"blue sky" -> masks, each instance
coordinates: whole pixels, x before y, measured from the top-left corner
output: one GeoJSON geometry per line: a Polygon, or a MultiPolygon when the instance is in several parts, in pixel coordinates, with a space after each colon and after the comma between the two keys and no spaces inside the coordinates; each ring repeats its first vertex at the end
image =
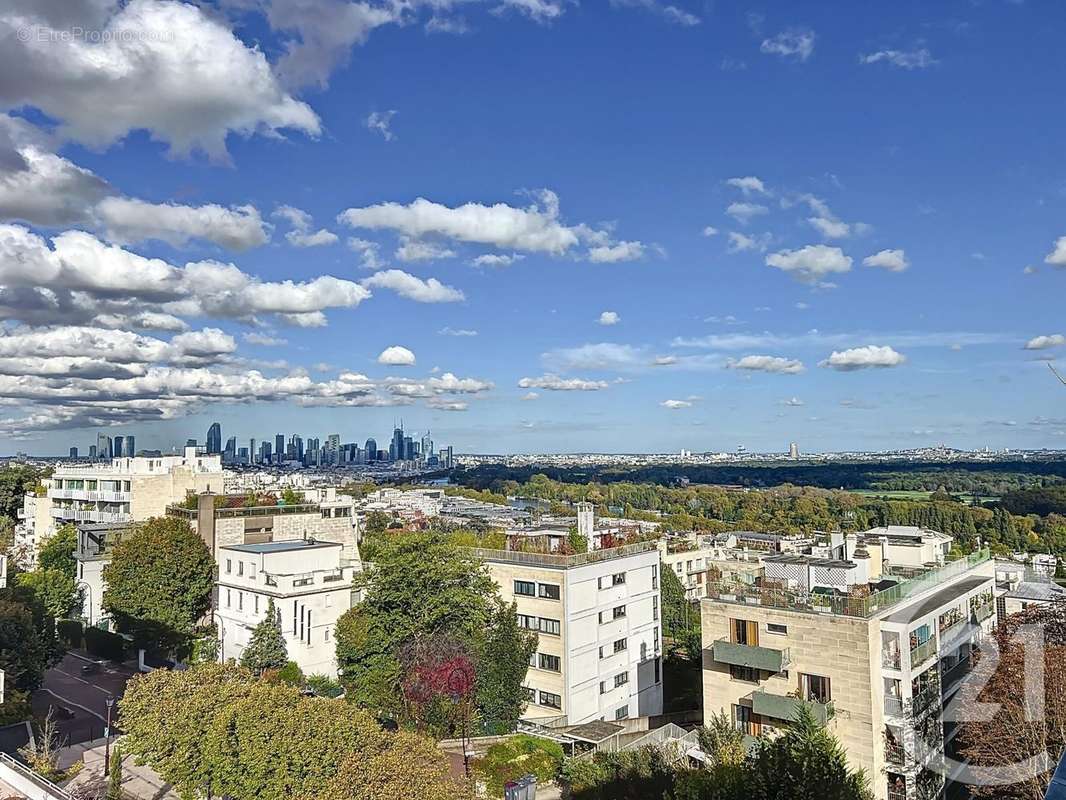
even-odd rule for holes
{"type": "Polygon", "coordinates": [[[1066,187],[1060,138],[1061,41],[1066,12],[1053,4],[1006,2],[851,4],[530,1],[358,4],[332,0],[234,0],[198,6],[155,0],[79,0],[63,6],[0,0],[0,250],[0,451],[61,452],[111,425],[151,448],[203,437],[212,419],[241,439],[285,433],[383,440],[395,419],[466,452],[758,450],[888,449],[926,445],[1059,448],[1064,440],[1066,391],[1046,369],[1066,345],[1061,306],[1066,251],[1066,187]]]}

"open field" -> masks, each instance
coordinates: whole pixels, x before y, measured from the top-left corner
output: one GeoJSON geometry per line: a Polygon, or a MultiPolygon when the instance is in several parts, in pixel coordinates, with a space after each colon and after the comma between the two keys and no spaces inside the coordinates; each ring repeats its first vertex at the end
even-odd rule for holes
{"type": "MultiPolygon", "coordinates": [[[[875,498],[909,500],[928,500],[932,493],[925,491],[891,490],[856,489],[850,491],[855,494],[875,498]]],[[[987,495],[978,495],[978,502],[982,503],[998,501],[1000,497],[987,495]]],[[[971,495],[963,494],[955,494],[964,502],[971,501],[971,495]]]]}

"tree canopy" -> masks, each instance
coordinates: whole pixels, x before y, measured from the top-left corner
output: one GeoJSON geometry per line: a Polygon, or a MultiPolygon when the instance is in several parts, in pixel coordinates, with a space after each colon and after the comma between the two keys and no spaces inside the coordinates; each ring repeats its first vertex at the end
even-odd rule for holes
{"type": "Polygon", "coordinates": [[[40,687],[45,670],[58,661],[61,651],[54,635],[54,627],[41,609],[35,610],[31,604],[19,599],[19,590],[6,589],[0,592],[0,669],[4,670],[8,687],[31,692],[40,687]]]}
{"type": "Polygon", "coordinates": [[[54,534],[42,543],[38,553],[37,565],[40,570],[58,570],[73,580],[76,575],[77,564],[74,554],[77,544],[77,529],[70,524],[59,527],[54,534]]]}
{"type": "Polygon", "coordinates": [[[209,609],[214,581],[215,563],[207,547],[182,518],[152,518],[140,525],[136,531],[120,540],[113,550],[112,559],[103,572],[106,588],[103,594],[103,608],[114,617],[120,631],[132,634],[139,644],[170,650],[187,644],[201,619],[209,609]]]}
{"type": "Polygon", "coordinates": [[[148,764],[182,794],[230,795],[238,800],[393,800],[409,796],[404,787],[419,788],[429,800],[457,800],[465,795],[448,778],[443,756],[428,741],[409,733],[400,735],[384,732],[370,716],[348,704],[324,698],[303,696],[299,690],[282,682],[258,680],[244,668],[205,663],[186,671],[157,671],[131,680],[119,705],[121,727],[125,731],[124,750],[148,764]]]}
{"type": "Polygon", "coordinates": [[[392,534],[383,541],[372,568],[360,580],[365,593],[363,602],[341,616],[336,630],[337,660],[349,699],[375,713],[404,723],[411,720],[403,689],[409,664],[405,654],[424,642],[453,642],[466,648],[475,662],[478,713],[490,727],[509,726],[521,711],[523,700],[521,686],[536,639],[518,627],[515,608],[501,605],[496,585],[482,564],[465,551],[450,544],[444,534],[433,532],[392,534]]]}

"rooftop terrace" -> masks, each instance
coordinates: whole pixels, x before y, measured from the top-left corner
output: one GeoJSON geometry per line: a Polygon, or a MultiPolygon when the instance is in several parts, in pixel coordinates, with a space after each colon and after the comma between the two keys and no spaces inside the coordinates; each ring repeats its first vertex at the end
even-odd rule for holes
{"type": "Polygon", "coordinates": [[[902,602],[921,594],[965,573],[990,559],[990,550],[984,549],[936,568],[932,568],[913,578],[905,580],[865,596],[845,596],[837,594],[798,591],[773,587],[752,585],[741,582],[712,582],[707,585],[707,598],[722,602],[749,606],[756,605],[790,611],[813,613],[829,613],[842,616],[870,618],[902,602]]]}
{"type": "Polygon", "coordinates": [[[654,539],[621,546],[570,555],[531,553],[516,551],[479,548],[467,548],[467,552],[484,561],[559,568],[572,568],[602,562],[657,550],[657,544],[654,539]]]}

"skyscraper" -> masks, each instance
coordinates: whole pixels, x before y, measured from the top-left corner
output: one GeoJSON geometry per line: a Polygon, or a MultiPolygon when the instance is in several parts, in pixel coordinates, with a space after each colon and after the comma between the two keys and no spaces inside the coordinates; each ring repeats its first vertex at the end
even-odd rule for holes
{"type": "Polygon", "coordinates": [[[237,454],[237,440],[235,436],[231,436],[227,441],[223,452],[224,460],[229,460],[231,461],[235,459],[237,454]]]}
{"type": "Polygon", "coordinates": [[[135,435],[126,435],[123,449],[124,453],[127,457],[131,457],[136,454],[135,443],[135,435]]]}
{"type": "Polygon", "coordinates": [[[272,444],[268,441],[263,441],[260,447],[260,459],[261,463],[268,464],[272,461],[272,444]]]}
{"type": "Polygon", "coordinates": [[[249,463],[255,463],[258,457],[256,446],[256,439],[251,437],[249,444],[248,453],[249,463]]]}
{"type": "Polygon", "coordinates": [[[89,451],[88,455],[90,459],[97,459],[97,445],[89,445],[89,451]]]}
{"type": "Polygon", "coordinates": [[[215,422],[210,425],[207,435],[206,446],[206,454],[220,454],[222,451],[222,436],[220,423],[215,422]]]}
{"type": "Polygon", "coordinates": [[[395,428],[390,446],[390,459],[395,460],[403,460],[406,456],[404,448],[404,433],[401,421],[400,427],[395,428]]]}
{"type": "Polygon", "coordinates": [[[77,446],[72,446],[69,450],[69,457],[74,459],[78,458],[79,451],[77,446]]]}
{"type": "Polygon", "coordinates": [[[112,456],[112,447],[111,438],[105,434],[99,433],[97,439],[97,457],[100,459],[110,459],[112,456]]]}
{"type": "Polygon", "coordinates": [[[432,456],[434,451],[433,449],[434,445],[429,431],[427,430],[423,436],[421,442],[421,452],[423,460],[427,460],[432,456]]]}
{"type": "Polygon", "coordinates": [[[365,458],[367,462],[377,461],[377,445],[376,440],[372,438],[368,438],[366,441],[365,446],[366,453],[365,458]]]}
{"type": "Polygon", "coordinates": [[[275,460],[279,464],[284,460],[285,454],[285,438],[283,434],[276,434],[275,438],[274,453],[275,460]]]}
{"type": "Polygon", "coordinates": [[[797,442],[791,442],[789,446],[789,457],[792,459],[799,459],[799,450],[797,442]]]}
{"type": "Polygon", "coordinates": [[[124,455],[123,448],[123,436],[115,436],[112,441],[112,457],[119,458],[124,455]]]}

